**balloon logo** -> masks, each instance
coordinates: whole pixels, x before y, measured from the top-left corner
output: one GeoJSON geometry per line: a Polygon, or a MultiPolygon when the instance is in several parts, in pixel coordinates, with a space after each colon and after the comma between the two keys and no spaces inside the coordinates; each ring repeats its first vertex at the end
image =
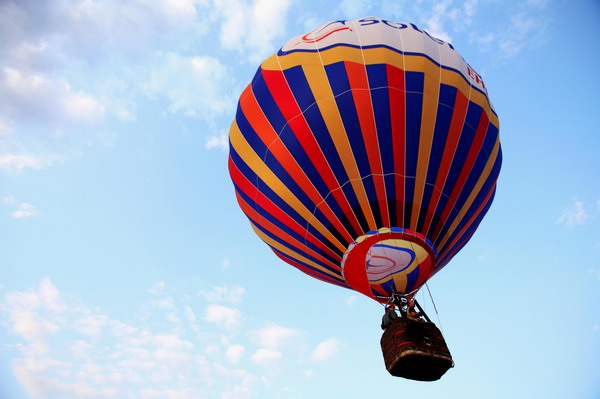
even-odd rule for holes
{"type": "Polygon", "coordinates": [[[252,81],[241,94],[236,115],[230,129],[229,170],[239,204],[257,235],[285,262],[319,280],[358,291],[383,303],[394,292],[411,294],[445,266],[471,238],[491,205],[501,164],[498,118],[490,102],[482,78],[466,63],[453,46],[434,37],[413,24],[393,22],[377,18],[366,18],[358,20],[330,22],[308,34],[293,38],[261,64],[252,81]]]}

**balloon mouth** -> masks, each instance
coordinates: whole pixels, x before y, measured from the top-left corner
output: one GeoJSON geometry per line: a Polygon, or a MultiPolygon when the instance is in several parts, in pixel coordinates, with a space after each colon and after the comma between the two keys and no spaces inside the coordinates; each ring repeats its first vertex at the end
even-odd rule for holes
{"type": "Polygon", "coordinates": [[[431,277],[435,268],[437,252],[432,243],[421,234],[406,229],[396,228],[383,228],[371,232],[357,238],[355,242],[351,243],[344,255],[341,263],[343,277],[352,288],[375,299],[379,297],[387,298],[394,292],[405,294],[415,291],[431,277]]]}

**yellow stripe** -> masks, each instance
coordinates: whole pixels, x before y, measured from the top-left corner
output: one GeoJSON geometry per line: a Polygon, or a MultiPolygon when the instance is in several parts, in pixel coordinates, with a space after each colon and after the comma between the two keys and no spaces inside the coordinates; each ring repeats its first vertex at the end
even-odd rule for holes
{"type": "MultiPolygon", "coordinates": [[[[265,70],[285,70],[298,65],[322,67],[321,58],[324,65],[347,60],[363,64],[388,64],[407,71],[424,72],[429,68],[428,64],[436,68],[440,68],[428,59],[422,56],[410,55],[403,56],[397,52],[386,48],[360,49],[345,47],[335,47],[319,53],[292,53],[278,57],[274,55],[270,57],[260,66],[265,70]]],[[[441,83],[455,87],[468,97],[471,90],[468,81],[458,72],[441,68],[441,83]]],[[[470,100],[485,109],[493,125],[499,127],[498,116],[492,112],[486,95],[477,90],[472,90],[470,100]]]]}
{"type": "Polygon", "coordinates": [[[500,146],[499,138],[497,139],[483,172],[460,211],[443,238],[438,248],[443,248],[451,235],[457,227],[472,204],[479,193],[483,185],[487,179],[497,158],[500,146]]]}
{"type": "Polygon", "coordinates": [[[414,194],[410,228],[415,231],[417,230],[417,225],[421,209],[421,205],[429,163],[430,155],[434,133],[434,129],[439,99],[439,68],[424,58],[421,58],[426,61],[424,63],[425,77],[424,82],[422,111],[421,126],[419,140],[419,145],[414,194]]]}
{"type": "Polygon", "coordinates": [[[382,226],[376,226],[375,222],[356,162],[353,156],[352,150],[336,103],[324,69],[321,65],[315,66],[303,67],[304,72],[320,112],[324,120],[330,135],[350,180],[352,186],[371,230],[382,226]]]}
{"type": "Polygon", "coordinates": [[[270,246],[298,261],[299,262],[307,264],[323,273],[333,277],[339,280],[341,276],[325,268],[318,264],[295,251],[294,251],[289,248],[284,246],[267,235],[265,234],[251,222],[251,225],[256,234],[266,243],[270,246]]]}
{"type": "Polygon", "coordinates": [[[230,138],[232,146],[243,160],[282,200],[293,208],[297,212],[317,230],[340,250],[345,251],[347,247],[341,243],[316,219],[312,218],[312,212],[307,209],[285,185],[266,165],[261,158],[257,155],[241,133],[235,119],[230,129],[230,138]]]}

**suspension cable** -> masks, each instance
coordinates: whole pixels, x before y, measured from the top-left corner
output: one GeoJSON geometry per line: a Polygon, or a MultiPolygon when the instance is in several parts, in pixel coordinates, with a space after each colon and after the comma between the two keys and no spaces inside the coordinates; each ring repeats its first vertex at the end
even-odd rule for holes
{"type": "Polygon", "coordinates": [[[437,320],[440,327],[440,331],[442,335],[443,338],[444,336],[443,327],[440,319],[439,314],[432,295],[427,283],[425,283],[425,285],[429,294],[431,301],[433,305],[437,320]]]}

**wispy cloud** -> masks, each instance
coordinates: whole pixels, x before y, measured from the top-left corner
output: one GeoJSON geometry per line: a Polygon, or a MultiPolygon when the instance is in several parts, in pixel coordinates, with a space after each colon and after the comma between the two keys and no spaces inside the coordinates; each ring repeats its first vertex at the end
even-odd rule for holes
{"type": "Polygon", "coordinates": [[[20,173],[27,169],[42,169],[50,166],[56,162],[62,160],[62,157],[58,155],[48,154],[15,153],[8,153],[0,154],[0,169],[9,173],[20,173]]]}
{"type": "Polygon", "coordinates": [[[221,305],[211,304],[206,307],[204,316],[204,320],[215,324],[222,327],[232,327],[236,325],[240,322],[241,318],[241,312],[237,309],[221,305]]]}
{"type": "Polygon", "coordinates": [[[2,197],[2,204],[13,209],[13,210],[8,213],[11,217],[18,219],[27,218],[37,216],[40,214],[39,210],[33,205],[29,203],[25,202],[17,202],[14,196],[10,195],[2,197]]]}
{"type": "Polygon", "coordinates": [[[594,278],[596,278],[600,283],[600,268],[591,268],[589,269],[588,270],[588,274],[594,278]]]}
{"type": "Polygon", "coordinates": [[[37,216],[39,215],[39,211],[38,210],[34,205],[27,203],[22,203],[18,205],[18,209],[10,213],[12,217],[17,219],[26,218],[37,216]]]}
{"type": "Polygon", "coordinates": [[[252,62],[259,62],[276,51],[279,46],[274,44],[274,39],[282,35],[285,29],[288,13],[294,0],[253,0],[249,1],[241,0],[216,0],[214,4],[216,13],[221,22],[220,27],[220,42],[225,49],[238,51],[252,62]]]}
{"type": "Polygon", "coordinates": [[[585,225],[587,221],[598,213],[598,202],[596,202],[596,210],[591,211],[586,207],[582,201],[577,200],[570,205],[565,207],[556,221],[557,224],[563,224],[570,228],[572,228],[585,225]]]}
{"type": "Polygon", "coordinates": [[[302,336],[303,332],[295,329],[289,328],[274,324],[271,324],[260,329],[254,332],[254,335],[258,344],[264,347],[271,348],[280,348],[286,344],[302,336]]]}
{"type": "Polygon", "coordinates": [[[332,359],[339,351],[339,341],[334,338],[324,340],[315,346],[309,345],[307,332],[272,323],[259,328],[251,328],[249,334],[240,334],[240,330],[230,330],[233,325],[242,326],[245,322],[239,310],[209,303],[205,308],[204,320],[197,319],[192,309],[201,306],[188,301],[201,298],[166,296],[166,290],[174,295],[178,290],[161,283],[154,286],[148,303],[143,306],[146,314],[140,319],[133,318],[128,322],[121,322],[100,309],[89,307],[78,298],[61,292],[50,279],[44,278],[34,287],[24,290],[3,290],[3,296],[0,300],[0,324],[10,334],[5,353],[12,357],[12,370],[21,385],[32,398],[65,397],[91,398],[104,397],[192,398],[205,397],[241,398],[260,397],[260,389],[272,384],[272,377],[282,378],[282,370],[287,370],[284,379],[311,378],[317,371],[307,370],[313,364],[332,359]],[[183,308],[188,315],[176,320],[165,319],[160,315],[179,311],[183,308]]]}
{"type": "Polygon", "coordinates": [[[211,302],[216,302],[239,303],[241,302],[245,290],[243,287],[236,285],[232,286],[214,286],[211,290],[205,291],[199,291],[198,294],[202,297],[211,302]]]}
{"type": "Polygon", "coordinates": [[[210,150],[213,149],[218,149],[223,150],[225,151],[229,149],[229,143],[228,134],[226,133],[221,133],[223,134],[210,136],[206,142],[205,147],[206,148],[210,150]]]}
{"type": "Polygon", "coordinates": [[[339,351],[339,343],[337,339],[332,338],[318,344],[316,348],[313,352],[310,358],[316,363],[325,361],[335,356],[339,351]]]}
{"type": "Polygon", "coordinates": [[[164,96],[169,102],[168,110],[173,113],[180,112],[188,116],[209,120],[225,112],[234,110],[235,101],[227,87],[232,87],[233,81],[228,67],[220,62],[217,58],[206,56],[183,56],[177,53],[167,52],[158,56],[156,66],[152,68],[146,87],[149,94],[164,96]]]}
{"type": "Polygon", "coordinates": [[[266,348],[259,348],[252,356],[252,361],[260,365],[273,369],[278,368],[283,360],[283,354],[279,351],[274,349],[266,348]]]}

